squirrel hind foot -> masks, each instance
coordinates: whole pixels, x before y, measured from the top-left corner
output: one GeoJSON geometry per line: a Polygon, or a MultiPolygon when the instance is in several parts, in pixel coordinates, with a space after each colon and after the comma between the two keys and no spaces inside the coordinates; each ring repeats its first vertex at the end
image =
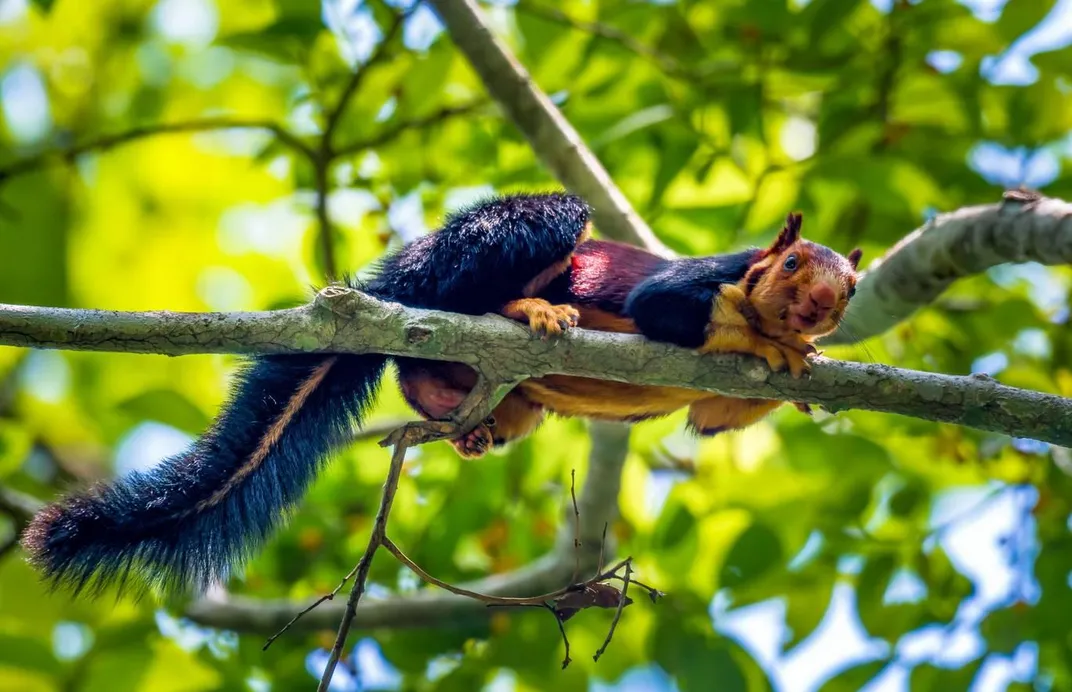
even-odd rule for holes
{"type": "Polygon", "coordinates": [[[494,444],[493,435],[488,425],[481,423],[472,430],[457,438],[450,440],[450,442],[460,456],[467,459],[475,459],[484,456],[494,444]]]}

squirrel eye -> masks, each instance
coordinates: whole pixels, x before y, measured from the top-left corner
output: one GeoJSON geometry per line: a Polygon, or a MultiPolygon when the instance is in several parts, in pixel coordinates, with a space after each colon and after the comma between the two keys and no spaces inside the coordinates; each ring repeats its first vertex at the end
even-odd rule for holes
{"type": "Polygon", "coordinates": [[[794,254],[790,254],[786,259],[783,265],[785,270],[791,272],[796,270],[798,266],[798,257],[794,254]]]}
{"type": "Polygon", "coordinates": [[[848,293],[848,298],[850,299],[855,295],[856,291],[856,286],[854,285],[849,288],[848,293]]]}

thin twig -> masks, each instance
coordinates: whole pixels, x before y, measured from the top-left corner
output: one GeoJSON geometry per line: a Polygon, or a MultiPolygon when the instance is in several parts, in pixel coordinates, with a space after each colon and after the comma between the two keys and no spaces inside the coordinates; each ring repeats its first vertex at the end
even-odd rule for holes
{"type": "MultiPolygon", "coordinates": [[[[649,593],[649,597],[652,602],[656,602],[656,600],[666,594],[662,591],[635,579],[630,578],[628,583],[645,590],[649,593]]],[[[619,575],[615,575],[610,578],[620,581],[625,581],[625,579],[619,575]]]]}
{"type": "Polygon", "coordinates": [[[551,613],[559,629],[564,644],[565,652],[561,667],[564,671],[571,662],[570,651],[570,644],[563,623],[554,607],[545,601],[542,605],[551,613]]]}
{"type": "Polygon", "coordinates": [[[318,688],[318,692],[327,692],[336,666],[341,656],[351,625],[356,614],[356,608],[364,591],[374,555],[385,539],[386,525],[397,489],[406,452],[410,445],[410,441],[405,433],[396,438],[388,475],[385,482],[382,496],[367,548],[355,568],[356,577],[348,599],[336,638],[318,688]]]}
{"type": "Polygon", "coordinates": [[[600,550],[596,573],[598,574],[602,572],[604,563],[605,555],[606,538],[609,526],[609,522],[605,521],[601,539],[600,550]]]}
{"type": "Polygon", "coordinates": [[[179,122],[139,126],[126,131],[94,138],[67,148],[49,151],[15,161],[0,167],[0,181],[2,181],[56,164],[70,162],[87,153],[106,150],[139,140],[161,135],[234,129],[263,130],[271,132],[279,141],[311,159],[316,155],[312,148],[298,137],[279,124],[268,120],[244,120],[225,117],[211,117],[179,122]]]}
{"type": "Polygon", "coordinates": [[[581,555],[580,551],[582,544],[580,537],[580,514],[577,503],[575,488],[575,469],[571,469],[571,486],[570,490],[574,514],[574,538],[573,542],[574,546],[575,565],[573,575],[570,581],[575,583],[580,575],[580,567],[581,555]]]}
{"type": "Polygon", "coordinates": [[[365,77],[373,67],[384,60],[388,53],[389,45],[401,27],[409,11],[399,13],[368,60],[353,71],[334,106],[327,111],[326,119],[319,146],[314,159],[316,195],[316,206],[315,211],[320,232],[319,238],[325,274],[329,281],[334,281],[338,276],[338,268],[335,253],[333,230],[328,212],[329,180],[329,170],[336,154],[333,148],[333,139],[344,112],[351,99],[358,91],[365,77]]]}
{"type": "Polygon", "coordinates": [[[358,566],[355,566],[340,582],[332,591],[322,596],[298,613],[276,633],[269,637],[262,647],[262,651],[266,651],[270,647],[272,643],[288,630],[295,623],[308,613],[327,601],[333,600],[349,580],[354,577],[358,570],[358,566]]]}
{"type": "Polygon", "coordinates": [[[617,609],[604,642],[594,655],[593,660],[597,662],[609,645],[621,617],[622,612],[627,602],[627,594],[632,571],[631,566],[631,557],[624,561],[625,575],[624,573],[623,584],[617,609]]]}
{"type": "Polygon", "coordinates": [[[318,237],[325,277],[329,282],[336,280],[338,276],[332,227],[328,210],[328,198],[329,190],[328,171],[330,164],[330,158],[323,158],[316,162],[314,169],[316,192],[315,212],[320,233],[318,237]]]}
{"type": "Polygon", "coordinates": [[[574,128],[501,41],[494,36],[474,0],[430,0],[449,32],[454,43],[467,58],[491,95],[529,141],[535,152],[560,181],[592,205],[595,224],[607,236],[642,246],[657,254],[671,257],[674,253],[662,243],[640,217],[574,128]]]}
{"type": "Polygon", "coordinates": [[[381,132],[366,139],[356,141],[341,145],[333,149],[333,156],[338,157],[352,155],[387,144],[400,136],[403,132],[413,129],[423,129],[443,122],[456,116],[469,114],[485,106],[490,102],[482,97],[469,103],[455,106],[446,106],[430,114],[420,117],[398,121],[385,129],[381,132]]]}
{"type": "Polygon", "coordinates": [[[390,43],[401,28],[405,20],[419,3],[414,3],[413,8],[396,14],[393,22],[369,58],[352,72],[334,107],[328,111],[322,136],[321,145],[322,152],[332,152],[332,139],[344,111],[353,95],[357,93],[362,83],[372,67],[382,62],[387,56],[390,43]]]}
{"type": "Polygon", "coordinates": [[[391,418],[364,426],[359,430],[350,438],[350,442],[363,441],[373,439],[380,439],[407,424],[415,421],[411,419],[391,418]]]}
{"type": "Polygon", "coordinates": [[[504,384],[491,381],[481,373],[477,383],[451,416],[454,421],[417,421],[398,428],[381,441],[380,446],[394,446],[388,474],[383,487],[383,492],[366,550],[355,568],[356,576],[341,620],[336,638],[318,688],[318,692],[327,692],[331,679],[339,661],[361,597],[364,592],[374,555],[381,546],[392,545],[386,535],[387,524],[397,489],[408,448],[431,441],[465,434],[490,413],[513,384],[504,384]]]}
{"type": "Polygon", "coordinates": [[[516,3],[515,10],[558,23],[619,45],[628,51],[648,61],[668,76],[678,79],[696,80],[699,75],[695,72],[685,69],[677,60],[634,38],[628,34],[612,26],[598,22],[592,22],[576,19],[561,10],[538,3],[521,1],[516,3]]]}
{"type": "Polygon", "coordinates": [[[567,592],[572,585],[568,585],[552,592],[530,597],[507,597],[493,596],[473,591],[452,585],[431,575],[412,560],[387,536],[382,545],[400,562],[416,574],[422,580],[456,595],[467,597],[484,603],[489,606],[504,607],[538,606],[567,592]]]}
{"type": "Polygon", "coordinates": [[[16,525],[21,528],[27,524],[37,512],[45,506],[43,502],[32,496],[0,485],[0,510],[8,514],[16,525]]]}

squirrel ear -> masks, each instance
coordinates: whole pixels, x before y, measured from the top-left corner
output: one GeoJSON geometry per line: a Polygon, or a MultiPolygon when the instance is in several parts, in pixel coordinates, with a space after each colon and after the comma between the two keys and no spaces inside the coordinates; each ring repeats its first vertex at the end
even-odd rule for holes
{"type": "Polygon", "coordinates": [[[856,248],[850,252],[847,258],[854,269],[858,269],[859,262],[862,257],[862,249],[856,248]]]}
{"type": "Polygon", "coordinates": [[[802,217],[801,213],[790,213],[787,217],[785,224],[783,228],[768,250],[768,254],[779,254],[799,240],[801,227],[802,217]]]}

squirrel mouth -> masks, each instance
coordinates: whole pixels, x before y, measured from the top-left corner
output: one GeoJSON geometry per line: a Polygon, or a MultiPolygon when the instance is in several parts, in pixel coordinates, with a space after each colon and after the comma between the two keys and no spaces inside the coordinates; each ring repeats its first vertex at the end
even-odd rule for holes
{"type": "Polygon", "coordinates": [[[820,320],[819,314],[814,312],[807,314],[796,312],[792,312],[789,317],[789,322],[790,326],[798,331],[807,331],[816,327],[820,320]]]}

